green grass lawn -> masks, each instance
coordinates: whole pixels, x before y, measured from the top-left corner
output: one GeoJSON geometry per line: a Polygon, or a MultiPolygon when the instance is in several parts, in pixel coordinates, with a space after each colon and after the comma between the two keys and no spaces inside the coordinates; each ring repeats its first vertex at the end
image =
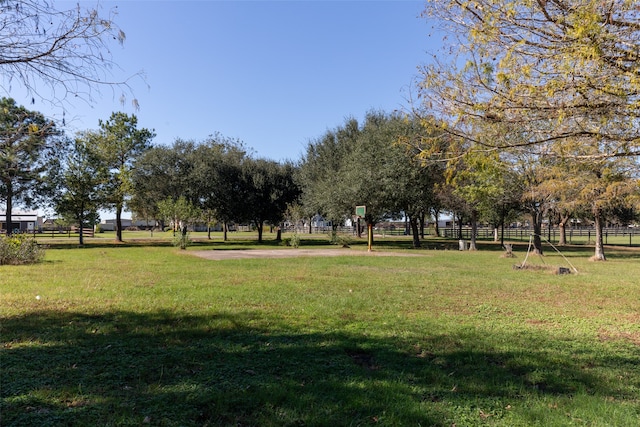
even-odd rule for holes
{"type": "MultiPolygon", "coordinates": [[[[607,248],[609,262],[590,263],[591,248],[571,247],[563,253],[580,274],[555,275],[545,270],[514,270],[513,265],[523,260],[527,244],[516,246],[517,259],[502,258],[500,249],[486,242],[477,253],[433,249],[458,246],[456,241],[428,240],[429,249],[411,250],[407,239],[377,239],[375,250],[405,251],[421,257],[348,256],[212,261],[190,256],[191,249],[257,248],[254,241],[200,242],[183,252],[165,243],[112,245],[107,238],[78,249],[72,244],[53,243],[43,263],[31,266],[0,266],[1,389],[0,426],[105,426],[128,425],[177,426],[486,426],[640,426],[640,250],[607,248]]],[[[567,266],[565,259],[550,251],[546,257],[529,257],[530,265],[567,266]]],[[[324,245],[326,240],[303,241],[303,247],[324,245]]],[[[361,241],[353,247],[367,250],[361,241]]]]}

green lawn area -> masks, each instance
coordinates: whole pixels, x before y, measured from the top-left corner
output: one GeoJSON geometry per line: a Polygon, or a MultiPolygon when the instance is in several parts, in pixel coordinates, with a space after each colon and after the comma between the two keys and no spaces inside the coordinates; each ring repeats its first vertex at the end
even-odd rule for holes
{"type": "MultiPolygon", "coordinates": [[[[408,238],[377,239],[374,249],[422,255],[408,257],[372,256],[314,257],[212,261],[189,255],[192,250],[270,247],[237,237],[229,242],[199,240],[185,252],[170,246],[170,237],[148,242],[124,235],[132,241],[115,246],[108,237],[95,237],[82,250],[62,239],[51,242],[44,263],[30,266],[0,266],[1,426],[367,426],[640,426],[640,249],[607,247],[608,262],[588,262],[592,248],[580,246],[566,248],[564,254],[580,273],[560,276],[545,270],[515,270],[512,266],[525,258],[526,241],[515,247],[516,258],[502,258],[499,247],[483,242],[478,252],[456,252],[457,241],[427,240],[428,249],[412,250],[408,238]]],[[[566,260],[550,250],[544,258],[529,257],[530,265],[567,266],[566,260]]],[[[302,241],[302,248],[324,247],[327,238],[302,241]]],[[[365,241],[352,246],[366,253],[365,241]]]]}

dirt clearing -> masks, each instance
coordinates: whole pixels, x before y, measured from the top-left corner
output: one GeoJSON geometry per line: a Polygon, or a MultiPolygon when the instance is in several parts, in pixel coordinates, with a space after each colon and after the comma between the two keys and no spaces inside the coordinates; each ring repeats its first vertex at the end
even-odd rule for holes
{"type": "Polygon", "coordinates": [[[424,254],[401,252],[390,252],[374,251],[370,252],[359,250],[354,250],[341,248],[335,249],[288,249],[257,249],[235,250],[215,250],[193,251],[187,253],[203,258],[213,260],[241,259],[254,258],[278,258],[301,257],[310,257],[351,256],[425,256],[424,254]]]}

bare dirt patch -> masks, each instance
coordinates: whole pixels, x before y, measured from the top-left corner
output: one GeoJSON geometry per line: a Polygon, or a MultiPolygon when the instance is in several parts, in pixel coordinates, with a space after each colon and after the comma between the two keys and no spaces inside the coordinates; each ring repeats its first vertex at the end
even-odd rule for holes
{"type": "Polygon", "coordinates": [[[347,249],[342,248],[336,249],[296,249],[290,248],[288,249],[257,249],[235,250],[215,250],[193,251],[188,252],[189,254],[211,260],[243,259],[254,258],[279,258],[302,257],[361,256],[400,256],[404,257],[411,256],[425,256],[424,254],[400,252],[390,252],[366,251],[347,249]]]}

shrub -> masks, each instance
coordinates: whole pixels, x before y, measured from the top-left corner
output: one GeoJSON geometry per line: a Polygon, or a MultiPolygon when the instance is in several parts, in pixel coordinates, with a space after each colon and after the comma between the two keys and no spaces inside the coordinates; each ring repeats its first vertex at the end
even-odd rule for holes
{"type": "Polygon", "coordinates": [[[299,234],[296,232],[294,232],[290,240],[290,246],[294,247],[295,248],[299,248],[301,241],[299,234]]]}
{"type": "Polygon", "coordinates": [[[330,239],[330,243],[335,245],[339,245],[343,247],[349,247],[352,241],[351,236],[347,234],[342,233],[338,233],[335,229],[330,233],[329,237],[330,239]]]}
{"type": "Polygon", "coordinates": [[[42,260],[44,256],[44,249],[38,245],[34,238],[25,235],[17,234],[19,235],[5,236],[0,236],[0,265],[13,264],[11,265],[29,264],[36,263],[42,260]]]}
{"type": "Polygon", "coordinates": [[[183,250],[185,250],[191,243],[191,241],[186,234],[182,234],[181,232],[174,234],[173,240],[172,242],[173,246],[178,247],[183,250]]]}

